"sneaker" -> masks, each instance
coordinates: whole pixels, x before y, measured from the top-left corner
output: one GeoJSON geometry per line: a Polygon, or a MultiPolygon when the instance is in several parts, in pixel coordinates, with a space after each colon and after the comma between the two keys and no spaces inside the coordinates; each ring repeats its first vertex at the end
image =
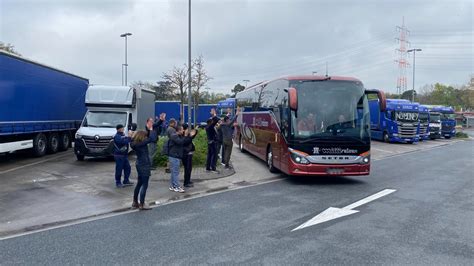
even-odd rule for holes
{"type": "Polygon", "coordinates": [[[211,172],[215,174],[219,174],[220,172],[216,170],[212,170],[211,172]]]}
{"type": "Polygon", "coordinates": [[[119,183],[115,185],[117,186],[115,187],[119,188],[123,188],[123,185],[120,183],[119,183]]]}
{"type": "Polygon", "coordinates": [[[123,186],[125,187],[126,186],[130,186],[134,185],[134,183],[130,181],[125,181],[127,182],[123,182],[123,186]]]}
{"type": "Polygon", "coordinates": [[[175,190],[173,191],[180,193],[184,193],[185,191],[182,187],[178,187],[173,189],[175,190]]]}
{"type": "Polygon", "coordinates": [[[190,183],[191,184],[185,184],[184,187],[189,188],[195,187],[194,186],[194,185],[190,183]]]}
{"type": "Polygon", "coordinates": [[[134,201],[132,204],[132,209],[136,209],[139,208],[139,203],[134,201]]]}
{"type": "Polygon", "coordinates": [[[222,166],[225,166],[225,163],[221,163],[222,166]]]}
{"type": "Polygon", "coordinates": [[[139,206],[139,210],[151,210],[151,206],[150,208],[146,203],[144,204],[140,204],[139,206]]]}
{"type": "Polygon", "coordinates": [[[165,173],[171,173],[171,170],[169,169],[165,169],[165,173]]]}
{"type": "Polygon", "coordinates": [[[175,188],[173,187],[169,187],[170,192],[171,191],[175,191],[175,188]]]}

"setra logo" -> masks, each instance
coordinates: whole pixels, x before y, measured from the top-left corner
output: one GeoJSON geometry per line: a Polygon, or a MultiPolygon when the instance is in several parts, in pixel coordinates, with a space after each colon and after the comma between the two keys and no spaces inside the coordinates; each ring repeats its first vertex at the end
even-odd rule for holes
{"type": "Polygon", "coordinates": [[[319,147],[314,147],[313,150],[313,154],[319,154],[319,147]]]}

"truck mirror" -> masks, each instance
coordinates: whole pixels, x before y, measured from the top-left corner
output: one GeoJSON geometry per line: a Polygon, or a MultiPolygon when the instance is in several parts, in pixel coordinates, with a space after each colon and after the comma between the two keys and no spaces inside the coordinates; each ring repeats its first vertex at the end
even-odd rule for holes
{"type": "Polygon", "coordinates": [[[298,101],[296,88],[292,87],[288,89],[289,106],[291,110],[296,112],[298,109],[298,101]]]}
{"type": "Polygon", "coordinates": [[[373,94],[377,95],[377,97],[379,101],[379,107],[381,112],[385,112],[386,110],[386,97],[383,91],[379,90],[365,90],[365,94],[368,95],[373,95],[373,94]]]}

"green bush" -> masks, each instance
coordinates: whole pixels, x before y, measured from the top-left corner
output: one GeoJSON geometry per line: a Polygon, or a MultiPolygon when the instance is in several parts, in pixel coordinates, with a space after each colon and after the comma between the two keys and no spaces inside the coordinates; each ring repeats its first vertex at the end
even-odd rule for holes
{"type": "MultiPolygon", "coordinates": [[[[196,149],[193,155],[193,166],[204,166],[206,162],[207,150],[207,138],[205,130],[201,129],[196,136],[193,141],[196,149]]],[[[160,137],[157,146],[157,151],[154,158],[154,165],[160,167],[165,167],[168,160],[167,156],[162,155],[161,153],[163,145],[168,139],[166,136],[164,137],[160,137]]]]}
{"type": "Polygon", "coordinates": [[[462,132],[458,132],[460,131],[456,132],[455,137],[458,138],[468,138],[468,135],[466,133],[462,132]]]}

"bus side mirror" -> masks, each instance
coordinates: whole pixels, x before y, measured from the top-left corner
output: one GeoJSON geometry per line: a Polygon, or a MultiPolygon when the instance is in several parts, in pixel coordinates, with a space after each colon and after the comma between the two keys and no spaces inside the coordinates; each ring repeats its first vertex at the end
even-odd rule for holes
{"type": "Polygon", "coordinates": [[[365,93],[367,96],[372,95],[377,95],[377,97],[379,101],[379,107],[381,112],[385,112],[386,110],[386,97],[383,91],[379,90],[365,90],[365,93]]]}
{"type": "Polygon", "coordinates": [[[289,106],[291,110],[296,112],[298,109],[298,101],[296,88],[292,87],[288,89],[289,106]]]}

